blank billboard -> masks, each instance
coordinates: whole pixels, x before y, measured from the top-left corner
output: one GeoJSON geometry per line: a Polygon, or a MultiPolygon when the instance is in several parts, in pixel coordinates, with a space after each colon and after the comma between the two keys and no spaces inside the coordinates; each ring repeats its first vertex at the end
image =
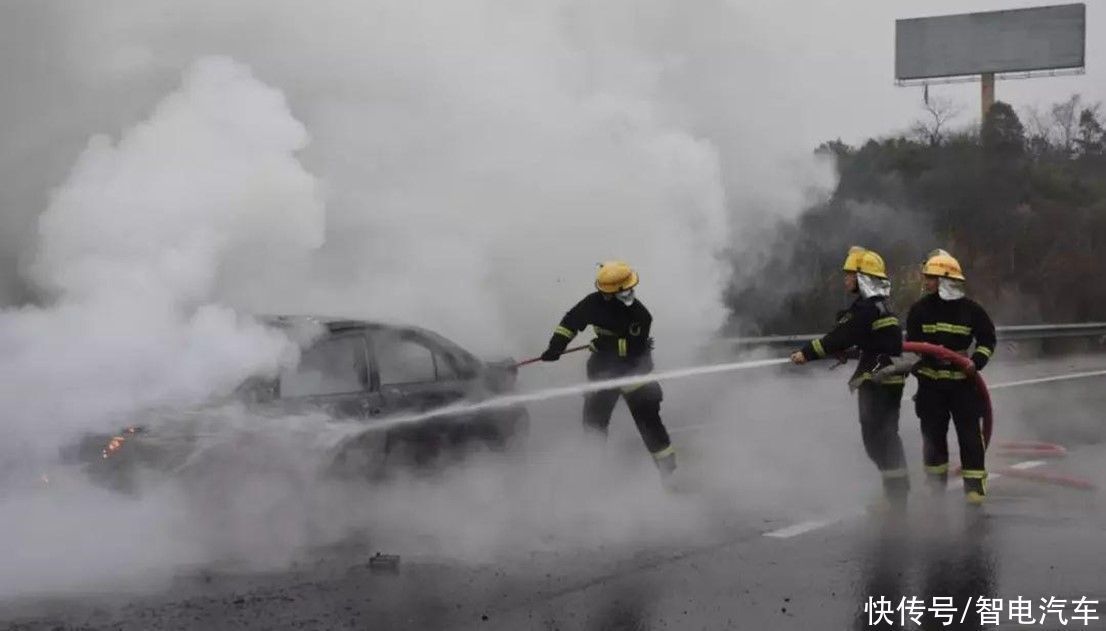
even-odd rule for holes
{"type": "Polygon", "coordinates": [[[1035,8],[897,20],[895,70],[896,80],[904,80],[994,73],[1080,68],[1084,67],[1085,9],[1083,3],[1035,8]]]}

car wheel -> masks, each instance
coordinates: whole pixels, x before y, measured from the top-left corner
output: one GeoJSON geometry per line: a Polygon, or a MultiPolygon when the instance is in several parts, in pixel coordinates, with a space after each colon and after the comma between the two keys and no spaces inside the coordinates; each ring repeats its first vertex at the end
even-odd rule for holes
{"type": "Polygon", "coordinates": [[[380,480],[385,476],[391,438],[388,432],[370,430],[343,441],[336,449],[328,471],[332,475],[346,479],[380,480]]]}
{"type": "Polygon", "coordinates": [[[485,445],[494,452],[521,452],[525,447],[529,435],[530,419],[526,408],[518,408],[506,411],[480,423],[479,435],[485,445]]]}

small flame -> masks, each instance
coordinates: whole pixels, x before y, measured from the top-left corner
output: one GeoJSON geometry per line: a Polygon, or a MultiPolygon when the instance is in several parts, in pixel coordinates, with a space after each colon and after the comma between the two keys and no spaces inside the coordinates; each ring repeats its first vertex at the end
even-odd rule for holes
{"type": "Polygon", "coordinates": [[[125,436],[117,435],[119,436],[113,436],[106,446],[102,451],[102,458],[106,459],[110,457],[121,448],[126,441],[127,440],[125,436]]]}

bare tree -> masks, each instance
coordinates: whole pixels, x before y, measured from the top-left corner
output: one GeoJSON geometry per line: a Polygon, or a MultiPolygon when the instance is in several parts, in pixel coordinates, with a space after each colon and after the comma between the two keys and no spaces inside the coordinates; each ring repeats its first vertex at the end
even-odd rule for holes
{"type": "Polygon", "coordinates": [[[1081,98],[1080,94],[1074,94],[1067,100],[1054,104],[1051,109],[1052,124],[1056,137],[1056,142],[1065,155],[1071,156],[1075,149],[1075,143],[1078,133],[1081,98]]]}
{"type": "Polygon", "coordinates": [[[927,142],[931,146],[939,146],[945,139],[950,121],[963,112],[963,107],[950,99],[934,97],[923,102],[922,106],[927,115],[916,122],[911,129],[913,135],[923,142],[927,142]]]}
{"type": "Polygon", "coordinates": [[[1049,152],[1052,146],[1053,133],[1053,122],[1050,114],[1044,113],[1036,107],[1028,106],[1023,109],[1021,117],[1025,130],[1028,151],[1034,158],[1041,158],[1049,152]]]}

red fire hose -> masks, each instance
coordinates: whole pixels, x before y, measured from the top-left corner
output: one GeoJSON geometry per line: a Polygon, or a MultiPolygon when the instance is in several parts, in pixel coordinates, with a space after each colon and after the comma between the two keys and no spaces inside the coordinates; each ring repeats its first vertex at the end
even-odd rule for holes
{"type": "Polygon", "coordinates": [[[956,352],[941,346],[929,343],[908,341],[903,343],[903,351],[934,357],[941,360],[947,361],[965,372],[971,371],[971,377],[979,393],[984,405],[982,426],[985,449],[991,442],[993,427],[993,411],[989,392],[985,382],[980,374],[974,370],[974,364],[970,359],[956,352]]]}
{"type": "MultiPolygon", "coordinates": [[[[994,472],[1011,477],[1018,478],[1084,490],[1093,490],[1097,487],[1091,482],[1075,477],[1007,467],[994,472]]],[[[1030,441],[1012,441],[998,444],[998,455],[1010,456],[1053,457],[1064,457],[1068,451],[1062,446],[1049,443],[1030,441]]],[[[932,344],[917,342],[903,342],[903,351],[926,355],[950,362],[958,368],[967,371],[974,367],[970,359],[946,348],[932,344]]],[[[985,448],[991,444],[993,425],[993,410],[988,388],[978,371],[971,370],[972,379],[980,395],[984,405],[982,426],[985,448]]]]}

